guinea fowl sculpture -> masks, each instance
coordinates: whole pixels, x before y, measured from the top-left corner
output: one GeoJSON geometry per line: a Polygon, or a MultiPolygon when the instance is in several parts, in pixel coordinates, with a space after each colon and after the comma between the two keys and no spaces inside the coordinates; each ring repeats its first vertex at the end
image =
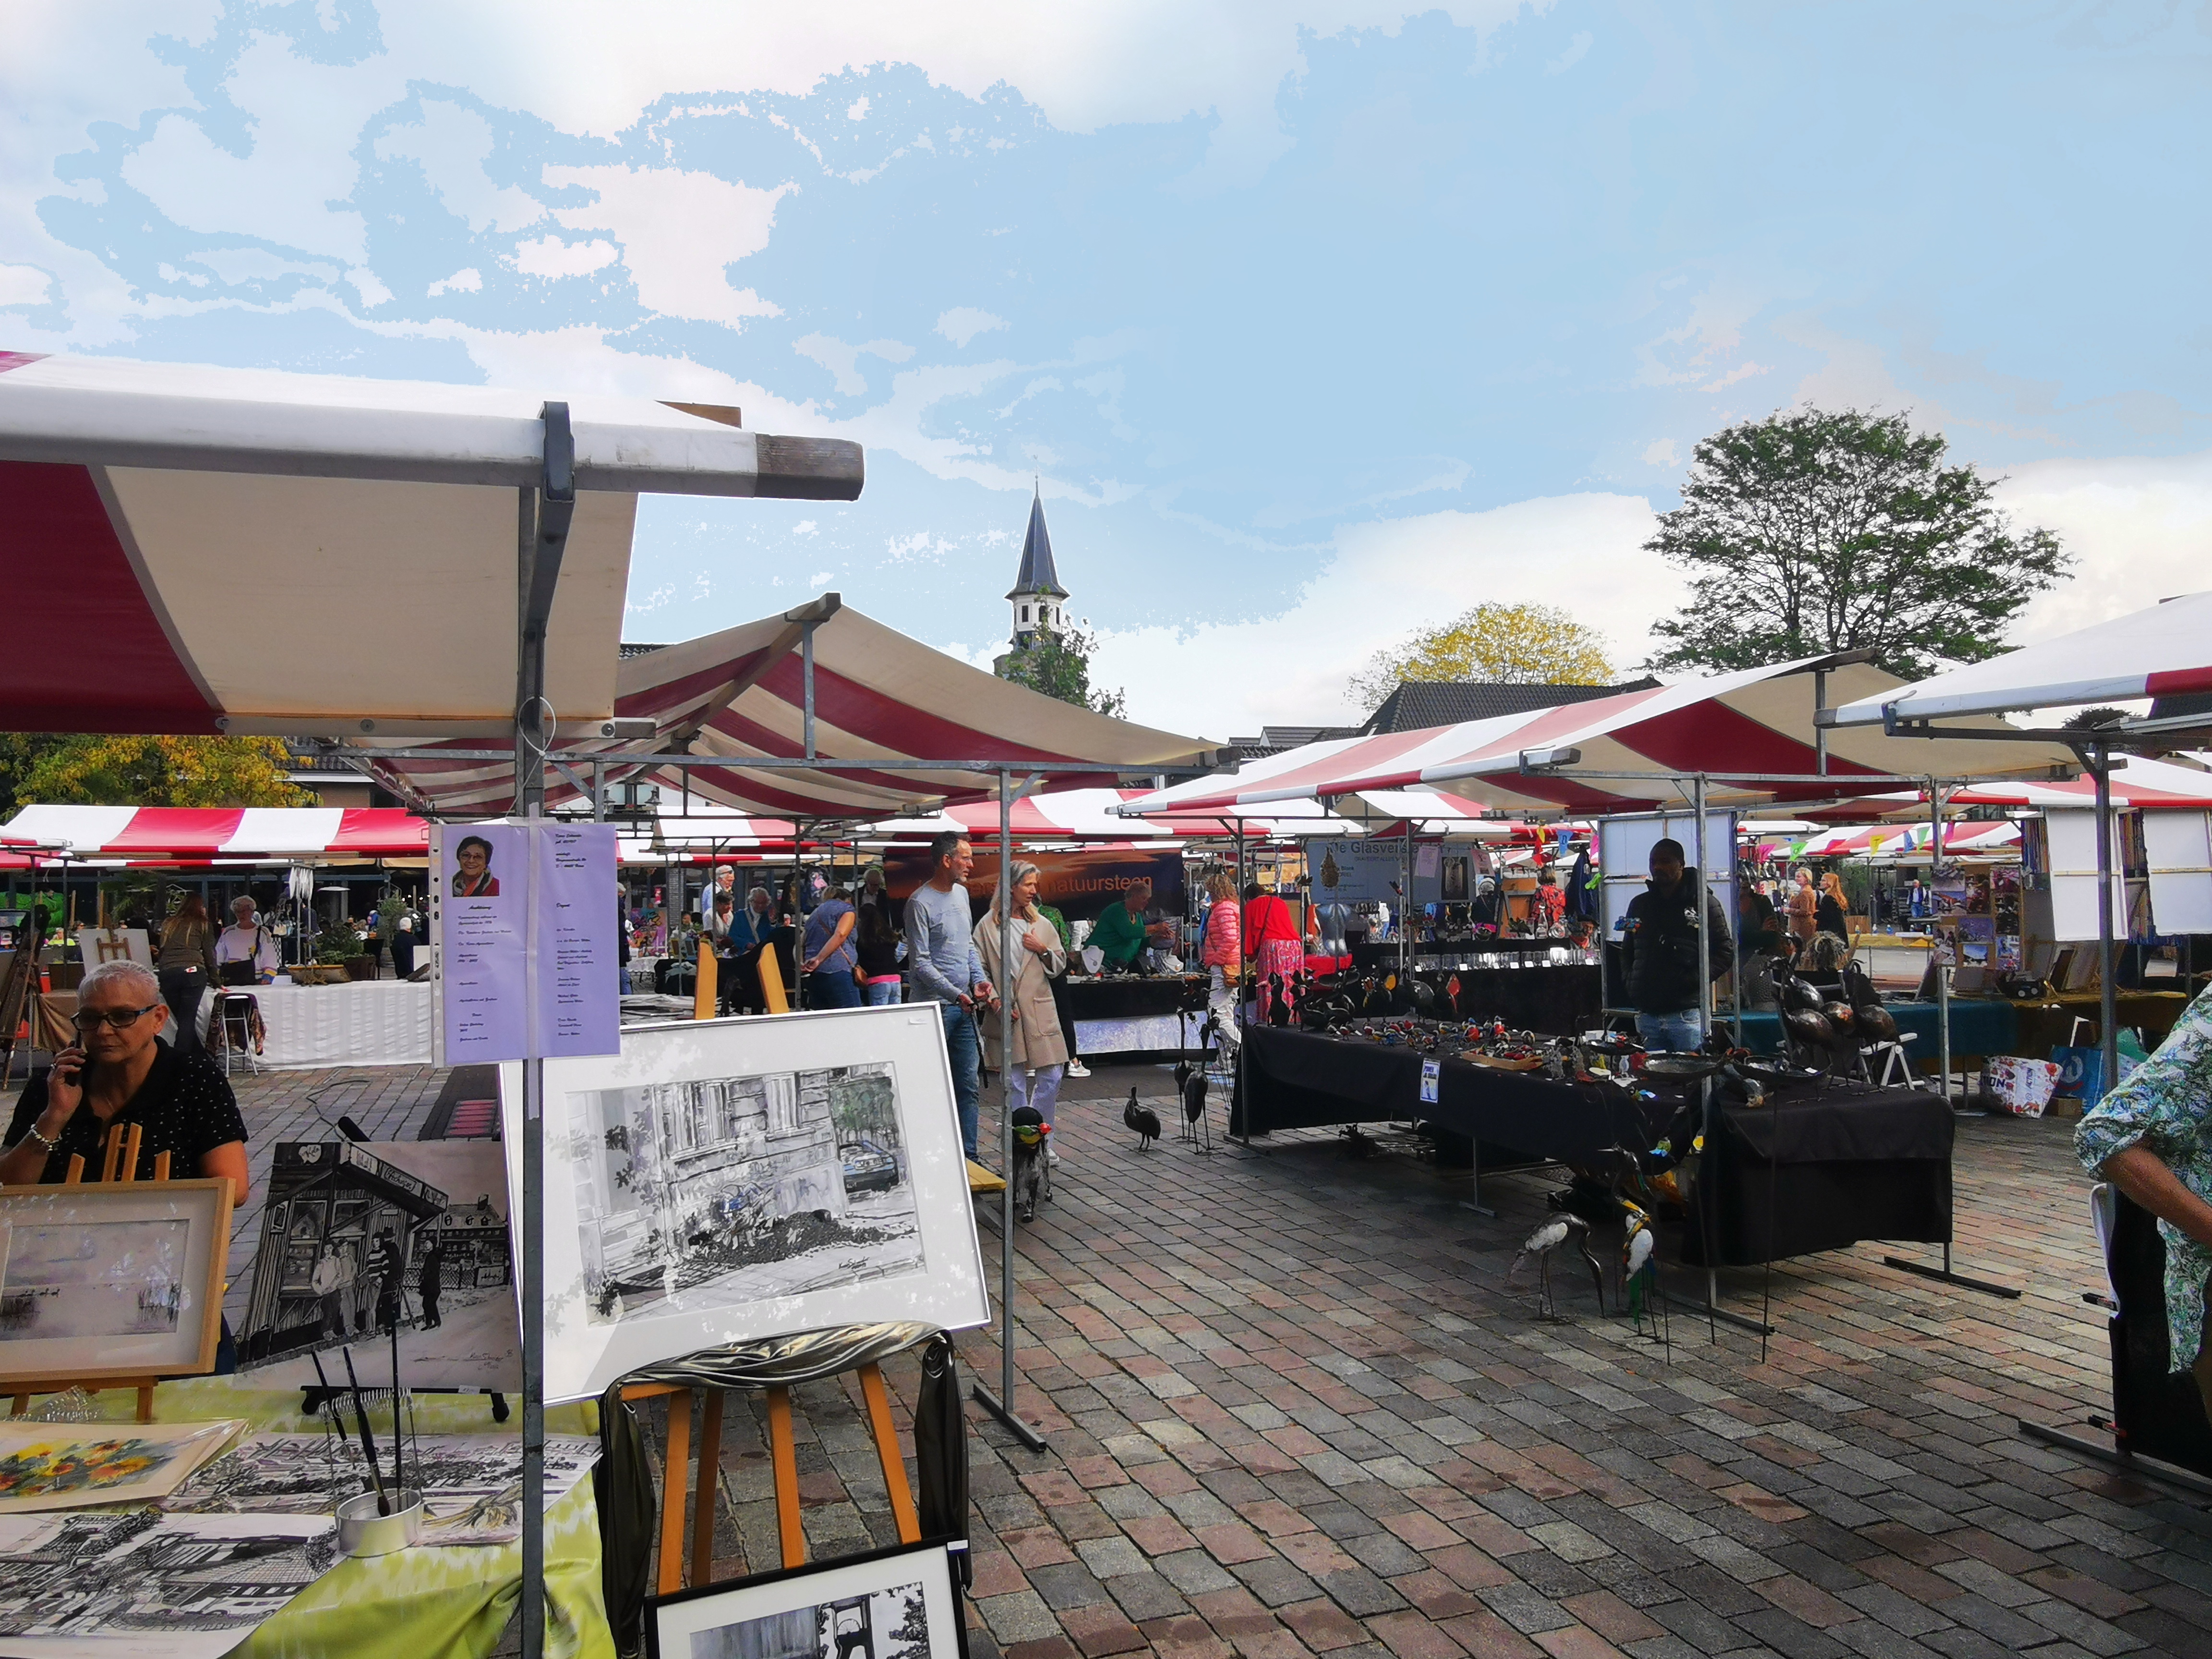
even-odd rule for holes
{"type": "Polygon", "coordinates": [[[1293,1012],[1285,994],[1285,983],[1279,973],[1269,975],[1267,985],[1270,994],[1267,1017],[1270,1024],[1278,1028],[1286,1028],[1291,1022],[1293,1012]]]}
{"type": "Polygon", "coordinates": [[[1132,1086],[1123,1115],[1125,1125],[1139,1134],[1139,1151],[1145,1150],[1161,1136],[1163,1125],[1157,1113],[1139,1103],[1138,1090],[1132,1086]]]}
{"type": "Polygon", "coordinates": [[[1550,1284],[1549,1266],[1552,1255],[1571,1241],[1591,1271],[1601,1316],[1604,1310],[1602,1270],[1589,1247],[1589,1224],[1579,1216],[1561,1212],[1529,1234],[1510,1267],[1506,1279],[1510,1285],[1532,1259],[1537,1263],[1540,1276],[1539,1316],[1548,1319],[1559,1318],[1550,1284]]]}

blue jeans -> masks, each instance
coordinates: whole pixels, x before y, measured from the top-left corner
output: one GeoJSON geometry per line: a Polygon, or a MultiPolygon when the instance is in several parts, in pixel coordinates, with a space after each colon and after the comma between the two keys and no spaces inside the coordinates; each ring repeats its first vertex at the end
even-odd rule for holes
{"type": "Polygon", "coordinates": [[[896,975],[890,975],[872,980],[866,988],[866,1005],[870,1006],[898,1006],[901,1000],[902,981],[896,975]]]}
{"type": "Polygon", "coordinates": [[[961,1135],[967,1158],[976,1158],[979,1127],[981,1041],[972,1013],[955,1003],[940,1004],[945,1036],[956,1094],[961,1135]]]}
{"type": "Polygon", "coordinates": [[[848,969],[821,971],[805,975],[805,1001],[809,1008],[841,1008],[862,1006],[860,988],[848,969]]]}
{"type": "Polygon", "coordinates": [[[1702,1017],[1697,1009],[1690,1009],[1662,1014],[1638,1013],[1636,1020],[1638,1038],[1648,1050],[1693,1051],[1701,1047],[1704,1036],[1702,1017]]]}

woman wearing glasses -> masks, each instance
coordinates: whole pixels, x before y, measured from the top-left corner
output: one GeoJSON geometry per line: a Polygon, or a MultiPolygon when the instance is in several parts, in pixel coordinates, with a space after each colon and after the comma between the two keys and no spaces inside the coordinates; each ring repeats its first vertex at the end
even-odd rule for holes
{"type": "Polygon", "coordinates": [[[173,1178],[228,1176],[234,1207],[243,1203],[249,1184],[245,1125],[231,1088],[216,1061],[198,1045],[186,1048],[156,1040],[170,1016],[155,973],[137,963],[117,960],[90,969],[80,984],[76,1043],[58,1053],[51,1069],[33,1074],[19,1097],[0,1157],[0,1184],[15,1185],[62,1182],[73,1153],[84,1157],[88,1171],[98,1172],[109,1127],[119,1122],[142,1127],[139,1177],[150,1178],[157,1155],[169,1152],[173,1178]]]}

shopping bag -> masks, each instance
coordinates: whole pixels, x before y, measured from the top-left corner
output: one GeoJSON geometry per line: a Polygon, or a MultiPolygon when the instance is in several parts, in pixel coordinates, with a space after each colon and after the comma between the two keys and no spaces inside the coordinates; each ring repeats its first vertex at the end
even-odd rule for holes
{"type": "Polygon", "coordinates": [[[2085,1111],[2097,1104],[2106,1091],[2102,1048],[2099,1047],[2062,1045],[2052,1048],[2051,1060],[2059,1070],[2052,1097],[2078,1102],[2085,1111]]]}
{"type": "Polygon", "coordinates": [[[1987,1092],[1999,1109],[2016,1116],[2039,1117],[2044,1114],[2060,1078],[2061,1067],[2053,1062],[2020,1056],[1991,1056],[1986,1062],[1987,1092]]]}

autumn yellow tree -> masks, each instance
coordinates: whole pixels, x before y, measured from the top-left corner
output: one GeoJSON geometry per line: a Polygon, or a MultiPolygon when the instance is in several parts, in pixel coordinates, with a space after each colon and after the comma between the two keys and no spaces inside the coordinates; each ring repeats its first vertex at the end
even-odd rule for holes
{"type": "Polygon", "coordinates": [[[1402,682],[1484,682],[1522,684],[1610,684],[1615,676],[1602,635],[1556,607],[1487,603],[1475,605],[1449,622],[1417,631],[1377,653],[1349,683],[1346,696],[1365,712],[1371,713],[1402,682]]]}
{"type": "Polygon", "coordinates": [[[10,781],[15,803],[90,804],[122,805],[258,807],[311,805],[313,797],[288,781],[289,756],[280,739],[258,737],[69,734],[29,738],[19,770],[10,781]]]}

